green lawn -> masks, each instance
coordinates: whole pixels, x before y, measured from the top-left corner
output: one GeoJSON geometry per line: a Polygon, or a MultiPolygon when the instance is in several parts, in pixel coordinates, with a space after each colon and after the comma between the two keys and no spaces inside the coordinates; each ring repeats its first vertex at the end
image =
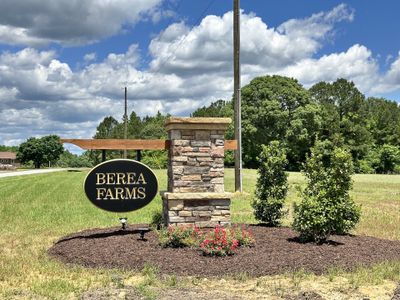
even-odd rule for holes
{"type": "MultiPolygon", "coordinates": [[[[68,171],[31,176],[12,177],[0,179],[0,299],[55,299],[76,298],[85,290],[115,285],[116,275],[129,283],[140,274],[119,270],[87,269],[79,267],[65,266],[48,258],[45,251],[59,238],[70,233],[89,228],[114,226],[118,225],[118,219],[121,215],[105,212],[93,206],[86,198],[83,191],[83,182],[87,172],[66,172],[68,171]]],[[[353,194],[356,202],[362,204],[362,220],[355,230],[355,234],[363,234],[396,240],[400,240],[400,176],[378,175],[356,175],[353,194]]],[[[346,275],[342,272],[334,273],[333,278],[347,278],[347,284],[354,288],[354,283],[358,283],[358,290],[366,284],[372,284],[369,278],[373,272],[374,284],[387,284],[386,279],[392,284],[395,280],[400,281],[400,264],[380,265],[375,269],[369,271],[365,269],[346,275]]],[[[245,193],[234,197],[232,205],[232,222],[254,223],[250,204],[258,174],[253,170],[245,170],[243,180],[245,193]]],[[[153,202],[141,210],[123,215],[132,223],[149,223],[153,212],[161,210],[161,200],[159,196],[153,202]]],[[[286,206],[291,211],[292,202],[299,201],[296,186],[304,184],[304,178],[298,173],[291,173],[289,177],[290,189],[286,206]]],[[[233,169],[226,169],[225,191],[234,191],[233,169]]],[[[155,172],[159,180],[160,190],[166,190],[166,170],[160,170],[155,172]]],[[[322,282],[332,278],[323,275],[316,280],[322,282]]],[[[287,275],[282,279],[291,282],[295,275],[287,275]]],[[[284,221],[284,225],[289,225],[291,221],[291,213],[284,221]]],[[[244,284],[251,284],[253,279],[246,279],[244,284]]],[[[165,287],[165,283],[163,278],[158,284],[165,287]]],[[[265,282],[276,280],[268,277],[265,282]]],[[[301,288],[301,284],[296,284],[296,288],[301,288]]]]}

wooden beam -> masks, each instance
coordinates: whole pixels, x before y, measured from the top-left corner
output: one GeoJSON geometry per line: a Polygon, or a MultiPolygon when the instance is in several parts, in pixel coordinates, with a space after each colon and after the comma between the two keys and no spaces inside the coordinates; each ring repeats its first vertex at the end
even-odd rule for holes
{"type": "Polygon", "coordinates": [[[237,148],[237,141],[235,140],[225,140],[224,149],[225,150],[236,150],[237,148]]]}
{"type": "Polygon", "coordinates": [[[61,143],[70,143],[75,145],[83,149],[91,150],[154,150],[163,150],[168,149],[169,141],[165,140],[134,140],[112,139],[61,139],[61,143]]]}
{"type": "MultiPolygon", "coordinates": [[[[88,150],[169,150],[170,140],[139,140],[107,139],[61,139],[61,143],[68,143],[73,144],[83,149],[88,150]]],[[[225,150],[235,150],[237,146],[236,140],[225,140],[225,150]]]]}

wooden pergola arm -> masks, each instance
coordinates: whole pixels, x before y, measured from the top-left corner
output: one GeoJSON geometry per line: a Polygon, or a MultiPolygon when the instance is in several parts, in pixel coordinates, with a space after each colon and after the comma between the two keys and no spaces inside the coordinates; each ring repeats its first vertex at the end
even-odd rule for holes
{"type": "MultiPolygon", "coordinates": [[[[155,140],[123,139],[64,139],[60,139],[62,143],[68,143],[73,144],[83,149],[88,150],[165,150],[169,149],[170,140],[155,140]]],[[[225,150],[236,150],[237,145],[236,140],[225,140],[225,150]]]]}

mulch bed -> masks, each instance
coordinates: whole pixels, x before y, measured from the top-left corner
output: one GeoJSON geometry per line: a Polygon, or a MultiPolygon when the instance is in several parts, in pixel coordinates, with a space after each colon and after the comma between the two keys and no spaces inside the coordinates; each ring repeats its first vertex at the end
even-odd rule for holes
{"type": "Polygon", "coordinates": [[[186,248],[173,249],[160,247],[155,232],[150,232],[145,235],[146,241],[139,240],[138,225],[131,225],[124,232],[118,228],[96,229],[84,231],[67,236],[58,241],[48,252],[53,257],[65,263],[79,264],[88,267],[120,268],[136,270],[141,270],[146,263],[157,266],[160,272],[166,274],[201,276],[218,276],[228,274],[236,274],[245,272],[252,276],[257,276],[281,274],[287,271],[294,271],[302,269],[318,274],[325,273],[329,267],[338,267],[349,270],[361,265],[366,266],[383,261],[400,260],[400,241],[393,241],[364,236],[332,236],[328,242],[322,245],[316,245],[312,243],[301,243],[297,238],[297,233],[288,228],[273,228],[251,225],[247,228],[253,232],[257,244],[250,248],[239,248],[236,254],[228,257],[205,257],[197,250],[186,248]]]}

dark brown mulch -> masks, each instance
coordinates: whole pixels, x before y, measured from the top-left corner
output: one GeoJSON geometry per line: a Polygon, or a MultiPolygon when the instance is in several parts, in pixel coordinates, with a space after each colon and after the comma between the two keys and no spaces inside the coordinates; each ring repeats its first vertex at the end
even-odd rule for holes
{"type": "Polygon", "coordinates": [[[393,241],[364,236],[332,236],[327,244],[319,245],[308,243],[300,243],[297,238],[297,233],[288,228],[273,228],[258,226],[249,226],[256,240],[256,246],[249,248],[239,248],[235,255],[227,257],[204,257],[199,251],[187,248],[172,249],[159,247],[156,233],[150,232],[146,234],[146,241],[138,240],[139,235],[136,229],[140,225],[136,225],[122,231],[117,228],[87,230],[62,238],[48,251],[51,256],[64,262],[91,267],[121,268],[137,270],[141,270],[146,263],[157,266],[161,273],[181,275],[216,276],[228,274],[236,274],[244,272],[252,276],[273,275],[303,269],[318,274],[324,273],[330,267],[340,267],[346,270],[350,270],[359,265],[369,265],[380,262],[392,260],[400,260],[400,241],[393,241]]]}

